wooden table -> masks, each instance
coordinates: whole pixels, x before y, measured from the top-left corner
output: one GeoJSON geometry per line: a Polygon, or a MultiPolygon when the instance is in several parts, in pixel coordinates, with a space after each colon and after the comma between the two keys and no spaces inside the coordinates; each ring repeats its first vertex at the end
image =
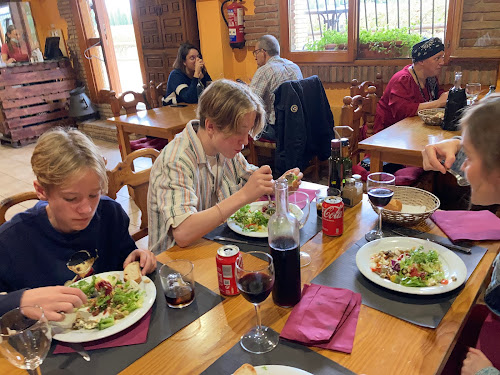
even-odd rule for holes
{"type": "MultiPolygon", "coordinates": [[[[479,244],[489,249],[467,282],[465,287],[436,329],[424,328],[399,319],[363,305],[362,304],[354,342],[353,352],[349,354],[314,348],[314,350],[359,374],[375,375],[379,374],[418,375],[439,374],[455,343],[471,307],[480,293],[480,289],[500,247],[500,242],[484,241],[479,244]]],[[[125,375],[146,374],[199,374],[236,344],[241,336],[255,325],[255,312],[253,306],[241,296],[229,298],[169,338],[120,373],[125,375]]],[[[377,218],[365,195],[362,202],[353,208],[346,209],[344,219],[344,234],[339,237],[329,237],[319,233],[301,248],[312,256],[312,263],[301,270],[302,283],[308,283],[375,225],[377,218]]],[[[202,239],[187,248],[174,247],[158,256],[158,261],[165,262],[172,259],[191,259],[195,265],[195,277],[198,282],[212,290],[218,292],[218,286],[214,255],[220,244],[202,239]]],[[[292,310],[278,307],[269,298],[262,303],[262,323],[280,332],[292,310]]],[[[11,365],[4,359],[0,359],[0,374],[26,374],[11,365]]],[[[429,219],[417,228],[442,235],[441,231],[429,219]]]]}
{"type": "Polygon", "coordinates": [[[370,154],[370,172],[378,172],[382,171],[383,162],[388,162],[423,167],[423,161],[421,152],[429,142],[429,135],[440,137],[442,140],[452,138],[453,136],[460,135],[461,131],[445,131],[441,127],[426,125],[418,116],[406,118],[362,141],[358,145],[359,149],[370,154]]]}
{"type": "Polygon", "coordinates": [[[129,135],[133,133],[162,138],[171,141],[177,133],[181,132],[189,121],[196,118],[196,113],[197,104],[187,104],[187,107],[176,107],[166,106],[145,111],[140,111],[134,114],[110,118],[107,121],[117,126],[117,134],[122,160],[131,152],[129,135]]]}

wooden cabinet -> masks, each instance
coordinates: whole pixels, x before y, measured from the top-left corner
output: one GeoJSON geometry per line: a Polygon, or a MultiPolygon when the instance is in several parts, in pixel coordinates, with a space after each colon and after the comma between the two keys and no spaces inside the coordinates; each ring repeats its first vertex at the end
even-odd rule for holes
{"type": "Polygon", "coordinates": [[[199,47],[199,35],[195,0],[131,0],[132,10],[137,39],[140,44],[138,48],[145,72],[144,76],[146,81],[153,80],[157,83],[166,81],[174,63],[179,45],[187,41],[199,47]]]}

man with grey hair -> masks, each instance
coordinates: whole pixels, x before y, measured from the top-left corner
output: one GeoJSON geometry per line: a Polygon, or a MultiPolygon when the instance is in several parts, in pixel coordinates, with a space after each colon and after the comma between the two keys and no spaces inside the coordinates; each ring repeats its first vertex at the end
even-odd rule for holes
{"type": "Polygon", "coordinates": [[[279,56],[280,52],[280,48],[278,40],[273,35],[264,35],[259,39],[253,52],[258,68],[250,83],[251,88],[263,101],[267,116],[266,120],[267,124],[265,129],[260,138],[276,141],[276,135],[274,126],[275,122],[274,101],[275,99],[274,92],[283,82],[291,80],[299,80],[303,78],[300,68],[294,63],[279,56]]]}

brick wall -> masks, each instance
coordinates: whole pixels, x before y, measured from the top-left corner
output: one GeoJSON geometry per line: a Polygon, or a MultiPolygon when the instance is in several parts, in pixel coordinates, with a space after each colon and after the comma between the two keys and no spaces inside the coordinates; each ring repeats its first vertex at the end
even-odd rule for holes
{"type": "Polygon", "coordinates": [[[500,47],[500,0],[464,0],[463,18],[460,42],[460,47],[470,47],[495,46],[500,47]]]}
{"type": "Polygon", "coordinates": [[[279,0],[254,0],[255,10],[255,15],[245,15],[245,34],[246,46],[255,46],[255,45],[260,37],[266,34],[274,35],[279,40],[280,27],[279,26],[279,0]]]}

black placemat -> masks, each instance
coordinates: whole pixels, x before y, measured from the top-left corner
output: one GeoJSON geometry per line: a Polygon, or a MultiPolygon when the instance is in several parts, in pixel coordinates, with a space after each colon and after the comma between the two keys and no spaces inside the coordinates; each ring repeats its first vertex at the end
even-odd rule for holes
{"type": "Polygon", "coordinates": [[[317,375],[354,375],[355,373],[305,346],[295,343],[280,339],[278,346],[268,353],[262,354],[253,354],[246,351],[242,348],[239,342],[232,347],[231,349],[218,359],[201,374],[208,375],[214,375],[231,374],[242,365],[245,363],[249,363],[254,366],[265,365],[281,365],[299,368],[312,374],[317,375]]]}
{"type": "MultiPolygon", "coordinates": [[[[355,256],[360,247],[367,243],[364,237],[352,246],[333,263],[320,273],[312,282],[318,284],[340,288],[345,288],[361,294],[363,304],[406,321],[425,327],[436,328],[464,286],[447,293],[436,295],[412,295],[389,290],[370,281],[361,274],[356,265],[355,256]]],[[[467,280],[488,249],[473,245],[471,254],[455,252],[465,263],[467,270],[467,280]]],[[[425,233],[431,238],[436,235],[425,233]]]]}
{"type": "Polygon", "coordinates": [[[43,375],[68,374],[80,374],[84,375],[95,374],[117,374],[165,340],[181,329],[194,321],[220,303],[224,298],[198,283],[195,288],[195,299],[191,305],[182,309],[172,309],[167,306],[158,273],[156,271],[148,276],[154,281],[157,291],[157,297],[153,307],[147,341],[142,344],[101,349],[89,351],[91,362],[86,362],[78,353],[62,354],[51,354],[57,342],[53,341],[53,347],[41,367],[43,375]]]}
{"type": "MultiPolygon", "coordinates": [[[[244,236],[237,233],[230,229],[226,223],[224,223],[206,235],[205,234],[204,238],[218,242],[224,245],[227,244],[233,244],[239,247],[241,251],[246,252],[256,250],[264,250],[260,248],[268,248],[268,241],[267,237],[263,238],[256,238],[244,236]],[[218,241],[214,239],[216,236],[220,236],[245,242],[244,243],[227,241],[218,241]]],[[[316,206],[315,202],[311,202],[309,217],[304,226],[300,231],[300,246],[302,246],[314,236],[322,229],[322,223],[321,219],[317,217],[316,206]]]]}

